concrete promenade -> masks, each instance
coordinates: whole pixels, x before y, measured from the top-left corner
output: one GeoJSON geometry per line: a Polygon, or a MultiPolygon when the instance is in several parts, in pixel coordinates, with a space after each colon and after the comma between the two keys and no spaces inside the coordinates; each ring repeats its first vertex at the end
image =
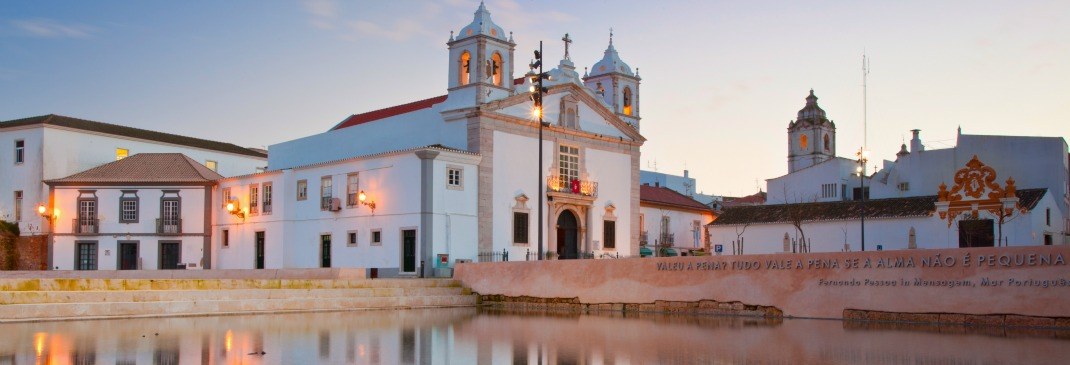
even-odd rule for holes
{"type": "Polygon", "coordinates": [[[48,271],[0,273],[0,322],[215,315],[265,313],[476,306],[478,298],[453,279],[364,279],[363,269],[299,269],[295,270],[117,271],[48,271]]]}

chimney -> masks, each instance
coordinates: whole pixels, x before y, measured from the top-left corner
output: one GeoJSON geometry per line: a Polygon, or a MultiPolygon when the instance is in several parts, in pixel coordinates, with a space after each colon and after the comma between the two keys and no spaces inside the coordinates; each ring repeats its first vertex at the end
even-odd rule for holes
{"type": "Polygon", "coordinates": [[[911,131],[913,135],[910,146],[910,152],[913,153],[924,151],[924,146],[923,146],[919,136],[920,132],[920,129],[913,129],[911,131]]]}
{"type": "Polygon", "coordinates": [[[688,178],[689,176],[689,171],[685,169],[684,172],[683,176],[684,178],[688,178]]]}

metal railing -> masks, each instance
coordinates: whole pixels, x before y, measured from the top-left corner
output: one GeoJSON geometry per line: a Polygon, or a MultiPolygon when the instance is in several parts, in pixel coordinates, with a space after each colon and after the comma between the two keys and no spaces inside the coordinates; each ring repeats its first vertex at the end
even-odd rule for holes
{"type": "Polygon", "coordinates": [[[478,255],[478,262],[509,262],[509,253],[507,249],[502,249],[502,252],[494,251],[490,251],[480,252],[478,255]]]}
{"type": "Polygon", "coordinates": [[[76,234],[94,234],[99,233],[99,219],[79,218],[74,218],[72,224],[72,232],[76,234]]]}
{"type": "Polygon", "coordinates": [[[660,235],[658,240],[658,244],[662,246],[672,246],[675,242],[673,233],[664,233],[660,235]]]}
{"type": "Polygon", "coordinates": [[[270,202],[265,202],[262,207],[262,213],[267,214],[268,214],[272,213],[272,203],[270,202]]]}
{"type": "Polygon", "coordinates": [[[648,239],[648,231],[641,231],[639,239],[640,245],[644,245],[648,244],[649,240],[648,239]]]}
{"type": "Polygon", "coordinates": [[[182,219],[156,219],[156,233],[161,234],[182,234],[181,226],[182,228],[182,219]]]}
{"type": "Polygon", "coordinates": [[[557,174],[547,178],[546,186],[547,192],[554,192],[574,194],[592,197],[597,197],[598,189],[598,183],[593,181],[574,179],[572,181],[568,181],[557,174]]]}

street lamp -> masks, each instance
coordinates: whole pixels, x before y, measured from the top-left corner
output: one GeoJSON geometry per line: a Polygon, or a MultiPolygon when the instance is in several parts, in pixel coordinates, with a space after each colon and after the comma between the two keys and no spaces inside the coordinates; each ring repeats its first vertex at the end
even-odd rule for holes
{"type": "Polygon", "coordinates": [[[543,72],[542,63],[542,53],[543,47],[541,40],[539,50],[534,51],[534,59],[529,66],[531,70],[528,75],[530,79],[533,105],[532,115],[538,118],[539,126],[538,161],[538,171],[537,175],[538,181],[537,189],[538,201],[538,259],[542,261],[543,255],[543,199],[545,194],[545,190],[542,185],[544,181],[542,176],[543,168],[543,128],[546,126],[543,120],[543,107],[542,102],[543,94],[549,91],[543,85],[543,79],[549,79],[549,75],[543,72]],[[539,73],[534,73],[537,68],[539,73]]]}
{"type": "Polygon", "coordinates": [[[865,251],[865,205],[866,195],[864,181],[866,164],[868,161],[869,151],[860,148],[856,155],[858,158],[856,171],[859,177],[860,189],[859,191],[861,203],[860,215],[861,225],[861,251],[865,251]]]}

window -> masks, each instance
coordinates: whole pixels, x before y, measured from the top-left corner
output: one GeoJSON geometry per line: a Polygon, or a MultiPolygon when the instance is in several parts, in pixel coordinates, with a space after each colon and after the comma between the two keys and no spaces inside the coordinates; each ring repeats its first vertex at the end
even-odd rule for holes
{"type": "Polygon", "coordinates": [[[561,145],[559,148],[559,175],[565,187],[569,186],[572,180],[579,180],[579,149],[576,147],[561,145]]]}
{"type": "Polygon", "coordinates": [[[808,146],[808,138],[806,134],[800,136],[800,148],[802,149],[806,149],[808,146]]]}
{"type": "Polygon", "coordinates": [[[347,231],[347,246],[354,247],[358,245],[358,231],[354,230],[349,230],[351,231],[347,231]]]}
{"type": "Polygon", "coordinates": [[[822,184],[822,198],[827,198],[836,197],[837,184],[822,184]]]}
{"type": "Polygon", "coordinates": [[[221,232],[221,243],[222,247],[226,248],[229,247],[229,230],[224,228],[221,232]]]}
{"type": "Polygon", "coordinates": [[[259,187],[255,184],[251,184],[248,191],[249,195],[248,199],[249,203],[249,214],[252,215],[258,214],[259,210],[258,204],[259,196],[259,187]]]}
{"type": "Polygon", "coordinates": [[[76,261],[76,270],[97,270],[97,242],[78,242],[76,245],[76,261]]]}
{"type": "Polygon", "coordinates": [[[223,188],[221,197],[222,199],[222,206],[225,210],[227,205],[232,199],[231,192],[231,188],[227,187],[229,188],[223,188]]]}
{"type": "Polygon", "coordinates": [[[180,227],[181,225],[181,203],[180,199],[177,195],[177,191],[164,191],[164,195],[161,199],[161,211],[160,228],[159,233],[181,233],[180,227]]]}
{"type": "Polygon", "coordinates": [[[492,56],[491,63],[488,64],[489,70],[488,74],[492,76],[493,85],[502,86],[502,74],[501,70],[502,64],[502,57],[500,53],[496,52],[492,56]]]}
{"type": "Polygon", "coordinates": [[[830,139],[828,134],[825,134],[823,139],[824,145],[824,150],[826,151],[830,151],[830,139]]]}
{"type": "Polygon", "coordinates": [[[470,71],[471,55],[468,51],[464,51],[461,55],[459,61],[459,85],[466,85],[469,83],[471,70],[470,71]]]}
{"type": "Polygon", "coordinates": [[[379,229],[375,229],[371,231],[371,241],[370,245],[373,246],[380,246],[382,245],[381,236],[381,230],[379,229]]]}
{"type": "Polygon", "coordinates": [[[307,200],[307,180],[297,180],[297,201],[307,200]]]}
{"type": "Polygon", "coordinates": [[[347,176],[347,191],[346,193],[347,207],[356,207],[359,203],[358,197],[359,189],[359,175],[356,173],[352,173],[347,176]]]}
{"type": "Polygon", "coordinates": [[[852,188],[852,196],[853,200],[869,200],[870,191],[870,187],[866,186],[864,189],[857,187],[852,188]]]}
{"type": "Polygon", "coordinates": [[[567,108],[565,111],[564,126],[572,128],[578,128],[578,114],[575,108],[567,108]]]}
{"type": "Polygon", "coordinates": [[[25,153],[25,144],[24,140],[15,140],[15,153],[14,155],[15,159],[14,164],[20,164],[24,163],[25,153]]]}
{"type": "Polygon", "coordinates": [[[264,182],[262,188],[263,192],[262,205],[262,214],[272,214],[272,182],[264,182]]]}
{"type": "Polygon", "coordinates": [[[633,115],[632,101],[633,97],[632,96],[632,92],[630,87],[625,87],[623,91],[623,113],[627,115],[633,115]]]}
{"type": "Polygon", "coordinates": [[[516,244],[525,244],[529,243],[529,213],[521,212],[513,212],[513,242],[516,244]]]}
{"type": "Polygon", "coordinates": [[[447,188],[457,190],[463,189],[463,168],[459,167],[451,167],[446,168],[447,176],[447,188]]]}
{"type": "Polygon", "coordinates": [[[603,226],[603,248],[608,249],[615,249],[615,239],[616,235],[615,228],[615,221],[605,220],[603,226]]]}
{"type": "Polygon", "coordinates": [[[138,223],[138,216],[139,200],[136,190],[122,190],[120,200],[120,223],[138,223]]]}
{"type": "Polygon", "coordinates": [[[15,221],[17,222],[21,221],[22,215],[23,195],[23,191],[15,191],[14,194],[15,203],[14,208],[15,209],[14,214],[15,221]]]}
{"type": "Polygon", "coordinates": [[[79,191],[78,205],[76,233],[97,233],[97,199],[94,191],[79,191]]]}
{"type": "Polygon", "coordinates": [[[328,210],[330,207],[330,201],[332,197],[333,191],[333,184],[331,176],[325,176],[321,178],[321,210],[328,210]]]}
{"type": "Polygon", "coordinates": [[[1045,234],[1044,237],[1044,245],[1049,246],[1053,245],[1053,238],[1052,234],[1045,234]]]}
{"type": "Polygon", "coordinates": [[[206,160],[205,162],[205,166],[210,170],[218,172],[217,167],[218,169],[218,165],[217,161],[210,160],[206,160]]]}
{"type": "Polygon", "coordinates": [[[116,148],[116,152],[115,153],[116,157],[116,161],[121,160],[129,156],[129,150],[124,148],[116,148]]]}
{"type": "Polygon", "coordinates": [[[909,182],[904,182],[897,184],[897,186],[898,190],[903,191],[908,191],[909,189],[909,182]]]}

